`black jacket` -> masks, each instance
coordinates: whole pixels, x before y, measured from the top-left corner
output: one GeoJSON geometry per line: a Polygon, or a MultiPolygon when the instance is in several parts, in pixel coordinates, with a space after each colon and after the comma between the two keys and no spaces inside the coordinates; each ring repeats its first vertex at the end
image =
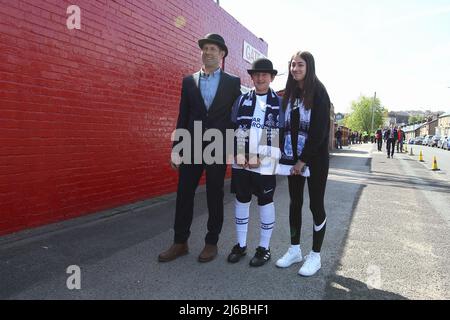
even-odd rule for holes
{"type": "MultiPolygon", "coordinates": [[[[195,139],[193,135],[194,131],[194,121],[202,121],[203,132],[208,129],[215,128],[223,132],[229,128],[233,128],[231,121],[231,116],[232,106],[237,97],[241,94],[240,87],[240,78],[231,75],[221,71],[221,76],[215,97],[212,104],[208,110],[207,110],[199,88],[199,83],[200,71],[183,79],[181,93],[181,98],[179,106],[179,114],[176,129],[183,128],[190,131],[193,139],[195,139]]],[[[174,146],[179,142],[174,142],[174,146]]]]}
{"type": "MultiPolygon", "coordinates": [[[[384,138],[387,139],[385,140],[390,139],[390,135],[391,129],[389,129],[385,131],[385,133],[384,138]]],[[[398,133],[396,129],[394,129],[393,139],[394,141],[398,140],[398,133]]]]}
{"type": "Polygon", "coordinates": [[[313,106],[311,112],[310,126],[307,140],[306,138],[305,146],[299,159],[305,163],[309,163],[314,159],[320,157],[328,157],[329,155],[328,147],[329,143],[330,123],[330,112],[331,104],[329,96],[325,87],[321,82],[318,82],[315,90],[313,106]]]}

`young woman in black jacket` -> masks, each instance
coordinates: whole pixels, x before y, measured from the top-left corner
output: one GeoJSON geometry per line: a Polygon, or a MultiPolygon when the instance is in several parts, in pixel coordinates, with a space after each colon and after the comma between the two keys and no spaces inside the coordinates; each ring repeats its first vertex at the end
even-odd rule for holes
{"type": "Polygon", "coordinates": [[[324,198],[329,166],[329,154],[328,150],[330,123],[330,100],[326,89],[316,76],[314,58],[311,53],[304,51],[299,51],[292,56],[289,67],[290,70],[282,103],[282,111],[280,116],[284,117],[284,127],[280,144],[282,148],[282,157],[280,161],[280,168],[284,167],[286,174],[290,174],[288,178],[290,198],[289,216],[291,237],[291,245],[284,256],[275,263],[279,267],[288,267],[303,260],[300,245],[300,239],[304,185],[307,179],[310,201],[310,208],[312,212],[314,223],[312,252],[305,257],[305,261],[298,273],[303,276],[310,276],[316,273],[321,267],[320,251],[324,237],[326,224],[326,215],[324,207],[324,198]],[[286,166],[290,169],[286,172],[286,166]]]}

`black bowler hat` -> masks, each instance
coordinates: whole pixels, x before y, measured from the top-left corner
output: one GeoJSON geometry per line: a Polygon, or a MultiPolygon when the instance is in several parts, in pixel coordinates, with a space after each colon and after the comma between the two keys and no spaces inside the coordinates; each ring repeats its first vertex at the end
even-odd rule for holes
{"type": "Polygon", "coordinates": [[[247,70],[247,71],[251,76],[253,73],[260,72],[269,73],[273,75],[277,75],[277,70],[273,69],[273,65],[271,61],[269,59],[265,58],[259,58],[252,63],[252,68],[247,70]]]}
{"type": "Polygon", "coordinates": [[[199,40],[198,41],[199,47],[202,48],[203,48],[204,44],[209,43],[215,44],[219,46],[223,51],[225,51],[225,58],[228,54],[228,49],[223,38],[220,35],[212,33],[209,33],[203,38],[199,40]]]}

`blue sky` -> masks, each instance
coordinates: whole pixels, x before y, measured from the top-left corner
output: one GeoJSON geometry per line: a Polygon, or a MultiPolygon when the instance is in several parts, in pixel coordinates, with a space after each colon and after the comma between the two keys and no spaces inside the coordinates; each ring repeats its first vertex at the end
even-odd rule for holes
{"type": "MultiPolygon", "coordinates": [[[[220,0],[220,5],[253,33],[267,42],[269,46],[268,56],[280,73],[287,72],[287,61],[296,50],[308,50],[314,55],[316,62],[316,73],[328,90],[337,112],[348,112],[352,101],[357,99],[361,95],[373,96],[375,90],[382,104],[391,111],[406,110],[415,110],[450,111],[450,1],[400,0],[278,0],[220,0]]],[[[284,87],[286,77],[280,76],[274,83],[275,90],[284,87]]]]}

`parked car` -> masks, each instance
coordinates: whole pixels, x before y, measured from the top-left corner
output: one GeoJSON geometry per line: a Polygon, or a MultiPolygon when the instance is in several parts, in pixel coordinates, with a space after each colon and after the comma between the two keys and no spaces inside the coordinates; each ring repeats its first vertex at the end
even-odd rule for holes
{"type": "Polygon", "coordinates": [[[424,139],[423,137],[419,136],[420,137],[416,137],[414,140],[414,144],[417,145],[422,145],[422,143],[424,139]]]}
{"type": "Polygon", "coordinates": [[[431,135],[426,135],[423,140],[422,143],[422,145],[428,146],[430,141],[431,140],[433,136],[431,135]]]}
{"type": "Polygon", "coordinates": [[[440,140],[438,142],[437,147],[440,148],[445,149],[447,147],[447,143],[448,137],[446,136],[442,136],[440,140]]]}
{"type": "Polygon", "coordinates": [[[415,138],[411,138],[408,140],[408,144],[414,144],[414,142],[415,138]]]}
{"type": "Polygon", "coordinates": [[[434,147],[436,146],[437,148],[438,141],[442,138],[438,135],[434,135],[430,140],[429,138],[428,145],[429,146],[434,147]]]}

